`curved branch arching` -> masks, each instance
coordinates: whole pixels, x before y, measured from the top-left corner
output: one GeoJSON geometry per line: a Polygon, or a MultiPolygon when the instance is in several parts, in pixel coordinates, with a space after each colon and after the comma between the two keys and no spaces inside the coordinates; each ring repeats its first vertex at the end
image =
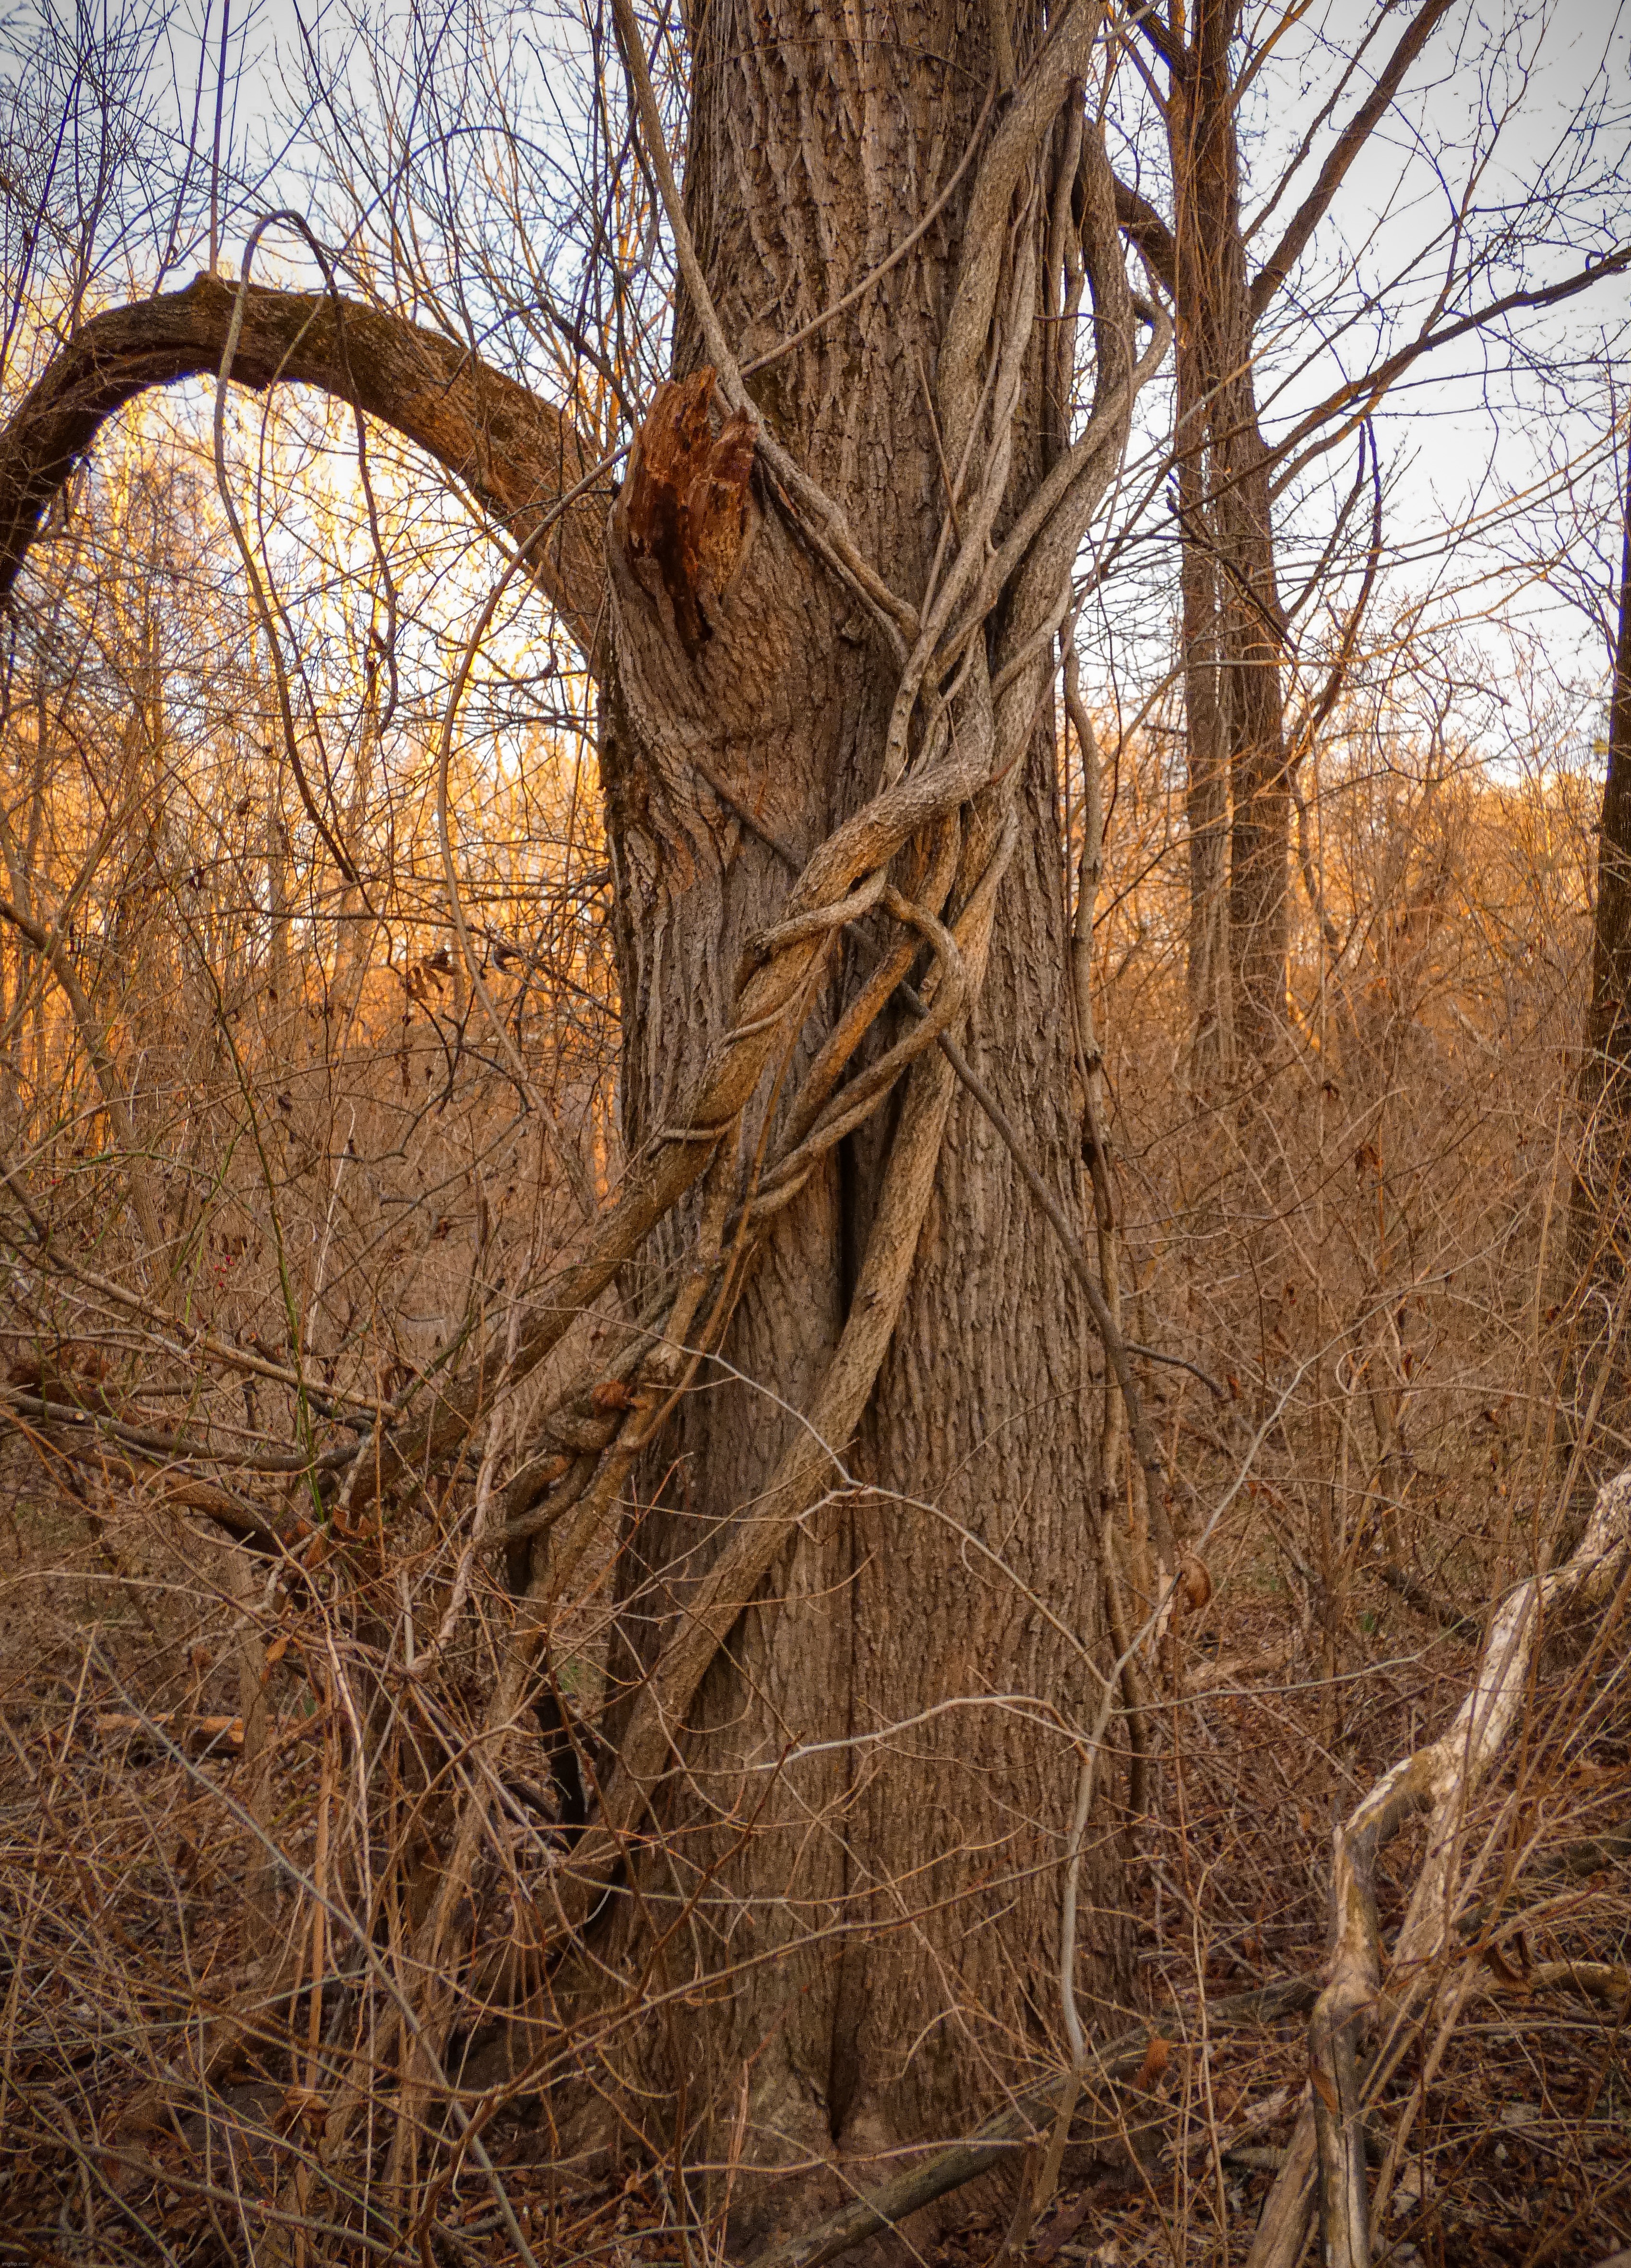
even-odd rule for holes
{"type": "MultiPolygon", "coordinates": [[[[584,445],[567,416],[448,337],[363,302],[252,285],[232,366],[232,380],[260,389],[279,379],[317,387],[391,427],[445,467],[513,541],[524,541],[540,519],[593,470],[598,453],[584,445]]],[[[89,320],[58,353],[0,432],[0,601],[8,595],[49,504],[109,418],[142,393],[181,379],[218,372],[238,293],[237,285],[203,275],[185,291],[108,310],[89,320]]],[[[532,565],[539,583],[561,609],[569,635],[587,659],[594,645],[604,585],[604,530],[607,496],[591,490],[567,509],[532,565]]]]}

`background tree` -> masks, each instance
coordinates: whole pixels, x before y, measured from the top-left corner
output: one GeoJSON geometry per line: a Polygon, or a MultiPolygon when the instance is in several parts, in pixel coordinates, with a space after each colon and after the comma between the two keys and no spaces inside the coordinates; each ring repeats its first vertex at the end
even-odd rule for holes
{"type": "MultiPolygon", "coordinates": [[[[1580,1101],[1585,1122],[1585,1136],[1571,1219],[1571,1253],[1582,1292],[1597,1296],[1585,1328],[1590,1340],[1599,1348],[1604,1386],[1624,1369],[1619,1345],[1624,1333],[1622,1226],[1626,1166],[1627,1070],[1631,1050],[1631,489],[1627,485],[1622,507],[1622,538],[1606,723],[1606,773],[1602,799],[1596,880],[1591,993],[1580,1076],[1580,1101]]],[[[1605,1422],[1621,1421],[1617,1390],[1605,1422]]]]}
{"type": "MultiPolygon", "coordinates": [[[[1188,771],[1192,903],[1188,962],[1198,1062],[1217,1067],[1238,1036],[1247,1064],[1274,1062],[1284,1050],[1294,771],[1310,741],[1306,715],[1288,728],[1287,696],[1297,644],[1295,621],[1334,571],[1349,582],[1350,644],[1376,571],[1363,577],[1366,420],[1423,356],[1575,295],[1624,265],[1611,229],[1597,256],[1553,273],[1561,223],[1588,234],[1603,222],[1603,181],[1583,154],[1606,90],[1593,85],[1540,166],[1524,157],[1524,196],[1517,203],[1484,185],[1518,121],[1550,29],[1544,14],[1515,18],[1477,51],[1452,0],[1426,0],[1405,23],[1393,4],[1315,25],[1305,11],[1248,23],[1237,0],[1203,0],[1192,11],[1144,11],[1137,19],[1143,85],[1164,132],[1163,166],[1145,135],[1131,142],[1138,177],[1117,182],[1120,216],[1172,296],[1176,323],[1173,490],[1181,553],[1181,658],[1188,771]],[[1289,608],[1278,558],[1291,524],[1308,514],[1297,477],[1357,434],[1361,476],[1289,608]],[[1366,187],[1378,136],[1402,128],[1431,146],[1444,205],[1424,238],[1379,212],[1366,187]],[[1292,133],[1267,108],[1284,83],[1272,59],[1289,44],[1317,95],[1292,133]],[[1423,105],[1472,77],[1487,91],[1467,138],[1423,105]],[[1171,220],[1151,202],[1162,170],[1171,220]],[[1341,376],[1326,389],[1326,358],[1338,359],[1341,376]]],[[[1341,670],[1310,699],[1310,714],[1335,698],[1341,670]]]]}

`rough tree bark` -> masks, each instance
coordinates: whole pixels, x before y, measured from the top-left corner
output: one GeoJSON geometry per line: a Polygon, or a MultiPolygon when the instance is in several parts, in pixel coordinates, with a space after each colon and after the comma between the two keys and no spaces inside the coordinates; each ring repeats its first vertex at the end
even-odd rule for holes
{"type": "MultiPolygon", "coordinates": [[[[1624,1316],[1613,1322],[1625,1292],[1627,1249],[1627,1166],[1631,1140],[1631,456],[1628,450],[1618,618],[1609,710],[1607,768],[1601,808],[1594,923],[1592,983],[1579,1085],[1584,1130],[1569,1219],[1571,1270],[1582,1307],[1581,1336],[1602,1341],[1604,1359],[1612,1366],[1599,1416],[1606,1425],[1623,1426],[1625,1413],[1624,1316]]],[[[1580,1383],[1588,1386],[1595,1366],[1576,1359],[1580,1383]]]]}
{"type": "MultiPolygon", "coordinates": [[[[730,2147],[743,2070],[754,2073],[744,2153],[750,2162],[858,2161],[951,2125],[1044,2022],[1070,1757],[1022,1708],[941,1706],[985,1691],[1045,1695],[1074,1718],[1093,1686],[1075,1640],[1097,1641],[1100,1577],[1085,1516],[1095,1486],[1085,1314],[1009,1158],[937,1060],[917,1074],[946,1118],[939,1171],[890,1347],[845,1459],[855,1482],[797,1528],[698,1692],[684,1771],[664,1792],[671,1874],[621,1920],[618,1955],[632,1970],[688,1900],[696,1918],[685,1965],[745,1970],[688,2021],[683,2050],[656,2030],[636,2043],[641,2082],[712,2124],[713,2156],[730,2147]],[[873,1737],[915,1718],[908,1741],[873,1737]]],[[[729,970],[783,902],[788,870],[876,794],[901,666],[849,590],[771,512],[757,528],[729,606],[692,630],[626,543],[611,547],[613,674],[604,753],[626,1004],[625,1098],[633,1143],[673,1116],[730,1012],[729,970]]],[[[699,30],[687,203],[727,334],[754,358],[848,293],[909,233],[976,128],[988,78],[984,29],[948,6],[865,23],[820,7],[783,40],[773,10],[715,6],[699,30]]],[[[717,1384],[663,1446],[674,1477],[631,1532],[623,1572],[653,1644],[794,1443],[876,1262],[892,1134],[875,1121],[844,1141],[770,1233],[725,1348],[741,1382],[717,1384]]],[[[843,508],[859,549],[894,591],[929,592],[950,480],[972,501],[944,364],[959,289],[969,289],[971,188],[888,279],[751,387],[765,424],[843,508]]],[[[971,1049],[1056,1186],[1078,1183],[1048,703],[1019,729],[1014,844],[971,1049]]],[[[1028,346],[997,533],[1066,445],[1057,358],[1028,346]]],[[[861,936],[830,969],[801,1045],[819,1046],[881,948],[861,936]]],[[[1062,113],[1027,234],[1037,256],[1080,160],[1062,113]]],[[[1117,1928],[1106,1920],[1083,1948],[1085,1992],[1112,1998],[1125,1980],[1117,1928]]],[[[701,353],[687,309],[678,366],[701,353]]]]}
{"type": "Polygon", "coordinates": [[[1188,42],[1172,72],[1167,124],[1174,187],[1179,512],[1183,548],[1182,637],[1189,753],[1187,794],[1191,859],[1189,978],[1195,1054],[1202,1065],[1225,1058],[1233,1035],[1255,1061],[1278,1050],[1284,1011],[1289,832],[1282,661],[1285,627],[1278,591],[1269,499],[1269,460],[1257,409],[1234,82],[1229,53],[1240,11],[1236,0],[1199,0],[1188,42]]]}
{"type": "MultiPolygon", "coordinates": [[[[1095,1534],[1095,1359],[1084,1298],[1010,1155],[931,1042],[949,1020],[1053,1185],[1083,1203],[1054,772],[1053,671],[1072,558],[1124,447],[1135,394],[1165,345],[1163,322],[1128,290],[1096,107],[1101,11],[1090,0],[1004,23],[945,1],[865,11],[716,0],[694,26],[673,384],[651,406],[608,526],[602,492],[545,521],[589,468],[566,421],[446,339],[325,298],[249,291],[233,374],[254,385],[285,376],[345,395],[430,449],[525,541],[597,674],[624,1025],[623,1105],[632,1166],[617,1204],[522,1332],[515,1367],[536,1363],[633,1254],[632,1301],[660,1322],[629,1361],[627,1403],[535,1515],[517,1660],[541,1641],[537,1608],[633,1471],[640,1500],[621,1556],[625,1639],[601,1826],[578,1846],[596,1974],[697,1988],[684,2017],[613,2034],[606,2057],[653,2129],[690,2128],[693,2148],[800,2177],[738,2191],[761,2228],[843,2196],[878,2154],[959,2129],[1044,2047],[1055,2019],[1059,1879],[1078,1758],[1068,1729],[1092,1719],[1104,1616],[1095,1534]],[[1085,291],[1095,351],[1086,416],[1072,409],[1085,291]],[[913,972],[930,1006],[922,1024],[893,1002],[913,972]],[[620,1835],[644,1841],[631,1874],[616,1871],[620,1835]],[[690,1386],[655,1442],[641,1428],[690,1386]],[[746,388],[738,370],[790,342],[746,388]]],[[[8,581],[46,503],[105,416],[145,386],[217,366],[236,293],[207,283],[85,325],[0,441],[0,579],[8,581]]],[[[1089,1857],[1077,1986],[1084,2011],[1118,2002],[1130,1983],[1110,1859],[1089,1857]]],[[[448,1453],[480,1422],[486,1374],[473,1370],[401,1447],[404,1460],[448,1453]]],[[[354,1508],[380,1462],[367,1452],[346,1485],[354,1508]]]]}

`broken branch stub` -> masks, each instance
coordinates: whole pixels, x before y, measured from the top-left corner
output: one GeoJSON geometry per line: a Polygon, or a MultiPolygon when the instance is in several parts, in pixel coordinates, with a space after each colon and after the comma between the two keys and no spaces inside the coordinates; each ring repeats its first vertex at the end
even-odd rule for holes
{"type": "Polygon", "coordinates": [[[636,578],[653,600],[666,595],[682,645],[694,657],[711,634],[709,612],[724,596],[742,560],[749,530],[749,488],[758,429],[749,411],[734,410],[715,437],[709,411],[716,373],[704,365],[683,381],[662,384],[636,443],[631,468],[618,506],[621,533],[636,578]]]}

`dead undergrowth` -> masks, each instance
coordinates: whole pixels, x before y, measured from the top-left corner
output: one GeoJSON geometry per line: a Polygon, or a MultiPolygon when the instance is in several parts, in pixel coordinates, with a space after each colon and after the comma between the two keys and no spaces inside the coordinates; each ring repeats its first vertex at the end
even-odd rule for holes
{"type": "MultiPolygon", "coordinates": [[[[6,2141],[1,2257],[20,2261],[518,2260],[517,2231],[540,2262],[700,2262],[723,2253],[720,2183],[636,2146],[573,2164],[556,2147],[537,2068],[469,2097],[491,2169],[455,2145],[415,2227],[393,2217],[386,2007],[369,1988],[367,1954],[337,1902],[317,1927],[326,1845],[336,1840],[336,1762],[350,1665],[330,1651],[334,1616],[320,1600],[286,1604],[268,1670],[261,1790],[244,1760],[239,1682],[243,1608],[224,1568],[211,1585],[184,1528],[155,1514],[146,1550],[53,1521],[14,1526],[7,1578],[0,1924],[5,1966],[0,2122],[6,2141]],[[376,2133],[350,2132],[342,2164],[324,2151],[338,2084],[369,2084],[370,2032],[380,2069],[376,2133]],[[261,1820],[285,1884],[268,1888],[261,1820]]],[[[1308,2073],[1306,2007],[1322,1975],[1333,1823],[1396,1756],[1440,1731],[1467,1690],[1481,1633],[1429,1622],[1371,1566],[1360,1569],[1335,1708],[1315,1628],[1254,1544],[1248,1498],[1232,1533],[1246,1574],[1182,1625],[1167,1653],[1157,1801],[1143,1821],[1106,1812],[1100,1830],[1131,1839],[1140,2006],[1104,2028],[1141,2021],[1148,2037],[1132,2077],[1084,2092],[1054,2188],[1035,2213],[1019,2257],[1106,2263],[1245,2261],[1308,2073]],[[1245,1996],[1300,1981],[1307,1992],[1274,2021],[1229,2021],[1245,1996]],[[1231,1673],[1291,1650],[1273,1675],[1231,1673]]],[[[1578,1633],[1550,1650],[1518,1749],[1468,1817],[1456,1959],[1444,1964],[1436,2009],[1463,1995],[1458,2021],[1426,2024],[1370,2116],[1366,2154],[1392,2182],[1377,2257],[1403,2263],[1595,2263],[1631,2242],[1631,2123],[1624,2024],[1631,1995],[1631,1744],[1615,1648],[1583,1649],[1578,1633]]],[[[543,1742],[519,1737],[506,1748],[501,1830],[474,1880],[464,1990],[486,1954],[523,1940],[569,1850],[543,1742]]],[[[1000,2251],[1013,2181],[970,2191],[949,2235],[893,2240],[947,2268],[981,2268],[1000,2251]]],[[[1410,1834],[1387,1846],[1378,1888],[1385,1939],[1396,1928],[1421,1857],[1410,1834]]],[[[1033,2179],[1047,2135],[1011,2156],[1033,2179]]]]}

